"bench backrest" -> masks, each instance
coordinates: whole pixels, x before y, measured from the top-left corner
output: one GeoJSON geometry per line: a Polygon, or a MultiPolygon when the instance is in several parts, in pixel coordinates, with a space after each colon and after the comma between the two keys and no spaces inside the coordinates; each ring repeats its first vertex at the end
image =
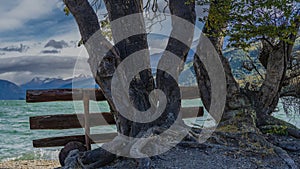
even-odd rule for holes
{"type": "MultiPolygon", "coordinates": [[[[91,149],[91,144],[98,143],[102,143],[107,142],[113,139],[118,133],[90,134],[90,127],[100,126],[107,125],[107,124],[111,125],[116,124],[113,115],[109,112],[94,113],[90,113],[89,108],[89,100],[100,101],[106,101],[103,92],[99,89],[53,89],[51,90],[27,90],[26,95],[26,102],[29,103],[43,102],[64,101],[82,100],[84,105],[84,114],[66,114],[50,115],[36,116],[30,117],[30,129],[35,130],[52,129],[50,130],[81,128],[85,128],[85,135],[80,135],[66,136],[45,138],[41,139],[33,140],[33,147],[48,147],[63,146],[72,141],[77,141],[81,142],[86,145],[87,149],[91,149]]],[[[194,117],[193,112],[198,111],[198,117],[203,116],[204,112],[202,107],[185,107],[181,108],[182,118],[190,118],[194,117]]],[[[183,94],[182,97],[184,99],[195,99],[199,98],[199,94],[194,92],[197,91],[196,87],[180,87],[183,94]]]]}

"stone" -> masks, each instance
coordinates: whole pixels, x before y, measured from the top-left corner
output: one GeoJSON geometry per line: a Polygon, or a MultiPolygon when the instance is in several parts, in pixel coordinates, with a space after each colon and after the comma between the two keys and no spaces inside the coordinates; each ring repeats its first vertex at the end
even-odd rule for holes
{"type": "Polygon", "coordinates": [[[73,150],[77,150],[76,149],[80,152],[82,152],[87,151],[86,147],[80,142],[72,141],[74,142],[70,142],[64,146],[64,149],[63,147],[59,154],[59,161],[61,165],[61,166],[65,166],[65,160],[70,152],[73,150]]]}

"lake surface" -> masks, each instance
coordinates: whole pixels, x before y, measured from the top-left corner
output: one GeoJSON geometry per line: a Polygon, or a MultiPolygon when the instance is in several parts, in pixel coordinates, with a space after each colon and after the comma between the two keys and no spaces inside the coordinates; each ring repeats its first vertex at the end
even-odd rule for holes
{"type": "MultiPolygon", "coordinates": [[[[0,161],[16,159],[58,159],[58,154],[61,147],[51,148],[33,148],[32,144],[32,140],[48,137],[83,134],[84,133],[83,129],[53,130],[29,130],[29,117],[32,116],[42,115],[59,114],[71,114],[75,112],[78,113],[83,112],[83,105],[81,101],[73,102],[62,102],[40,103],[31,103],[29,104],[24,101],[0,101],[0,161]]],[[[288,117],[284,112],[280,111],[275,114],[275,116],[290,122],[300,127],[300,119],[299,114],[290,114],[288,117]]],[[[91,102],[90,109],[91,112],[105,112],[110,111],[106,102],[91,102]]],[[[105,126],[105,127],[92,128],[92,133],[99,133],[112,132],[116,131],[115,126],[105,126]]],[[[196,106],[200,104],[198,99],[193,101],[186,101],[182,103],[184,107],[191,106],[196,106]]],[[[194,120],[187,120],[187,122],[194,122],[194,120]]],[[[201,118],[196,121],[201,123],[201,118]]],[[[208,116],[206,114],[204,118],[208,116]]]]}

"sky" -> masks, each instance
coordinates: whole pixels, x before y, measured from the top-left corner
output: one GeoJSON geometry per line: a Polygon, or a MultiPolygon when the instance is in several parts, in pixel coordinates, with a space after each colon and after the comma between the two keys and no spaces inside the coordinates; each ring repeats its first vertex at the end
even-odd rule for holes
{"type": "MultiPolygon", "coordinates": [[[[78,47],[77,44],[80,39],[80,35],[75,21],[72,15],[66,16],[63,11],[64,5],[62,0],[0,0],[0,79],[8,80],[17,84],[23,84],[29,81],[35,77],[48,78],[69,78],[79,74],[90,74],[88,66],[86,62],[87,55],[84,46],[78,47]]],[[[162,28],[158,24],[153,27],[154,32],[166,32],[163,34],[167,34],[171,31],[170,24],[170,18],[163,22],[167,25],[162,28]]],[[[154,36],[150,43],[160,44],[159,48],[163,49],[167,42],[167,39],[160,39],[154,36]]],[[[105,12],[105,6],[98,11],[100,18],[105,12]]],[[[153,49],[152,53],[156,53],[161,52],[161,50],[153,49]]]]}
{"type": "Polygon", "coordinates": [[[63,10],[63,4],[61,0],[16,0],[12,1],[6,0],[0,0],[0,79],[3,79],[11,81],[17,84],[22,84],[30,80],[35,77],[60,77],[65,78],[73,76],[73,69],[77,59],[78,54],[85,49],[82,47],[76,47],[77,42],[81,39],[75,21],[72,16],[66,16],[63,10]]]}

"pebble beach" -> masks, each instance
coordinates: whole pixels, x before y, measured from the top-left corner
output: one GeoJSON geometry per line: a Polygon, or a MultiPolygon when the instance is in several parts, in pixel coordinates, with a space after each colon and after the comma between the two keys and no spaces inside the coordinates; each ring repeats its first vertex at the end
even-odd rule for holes
{"type": "Polygon", "coordinates": [[[22,160],[20,161],[9,161],[1,162],[0,165],[0,169],[51,169],[55,168],[60,167],[60,165],[58,161],[50,160],[22,160]]]}

